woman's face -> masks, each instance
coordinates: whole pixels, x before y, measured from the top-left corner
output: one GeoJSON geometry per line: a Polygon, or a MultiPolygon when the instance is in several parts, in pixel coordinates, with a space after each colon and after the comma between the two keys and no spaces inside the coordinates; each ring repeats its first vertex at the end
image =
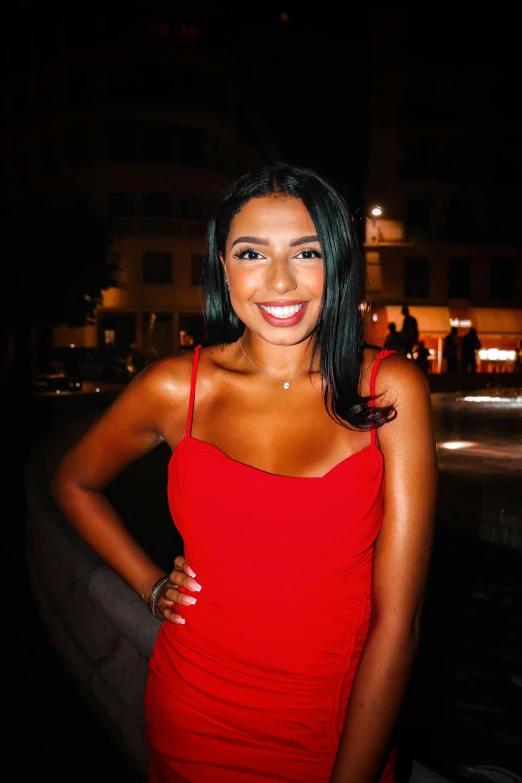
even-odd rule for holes
{"type": "Polygon", "coordinates": [[[229,285],[232,304],[234,311],[247,328],[273,344],[292,345],[300,342],[310,335],[317,324],[323,289],[323,259],[315,227],[301,199],[281,196],[251,198],[233,219],[227,240],[225,256],[221,258],[229,285]]]}

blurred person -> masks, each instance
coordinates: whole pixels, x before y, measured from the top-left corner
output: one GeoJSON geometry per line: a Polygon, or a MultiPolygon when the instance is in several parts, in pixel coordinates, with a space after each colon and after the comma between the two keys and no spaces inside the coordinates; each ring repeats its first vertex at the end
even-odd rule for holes
{"type": "Polygon", "coordinates": [[[417,365],[423,372],[428,373],[431,367],[429,356],[430,358],[430,351],[425,347],[425,343],[422,339],[415,348],[414,353],[414,360],[417,365]]]}
{"type": "Polygon", "coordinates": [[[154,346],[150,346],[145,353],[144,362],[145,360],[145,367],[158,360],[158,354],[157,350],[154,346]]]}
{"type": "Polygon", "coordinates": [[[518,373],[522,373],[522,340],[519,340],[517,347],[515,351],[514,372],[518,374],[518,373]]]}
{"type": "Polygon", "coordinates": [[[388,333],[384,341],[384,348],[388,350],[392,350],[402,354],[406,353],[404,352],[404,346],[401,333],[397,332],[397,328],[395,322],[390,322],[388,325],[388,333]]]}
{"type": "Polygon", "coordinates": [[[401,332],[402,339],[405,353],[409,358],[413,358],[413,350],[419,339],[419,333],[417,319],[410,314],[408,306],[403,306],[401,312],[404,317],[401,332]]]}
{"type": "Polygon", "coordinates": [[[393,782],[401,711],[419,641],[421,615],[432,546],[437,467],[429,388],[424,373],[402,355],[366,346],[360,306],[364,291],[364,265],[352,219],[342,194],[315,171],[277,161],[243,175],[223,193],[208,228],[204,278],[205,321],[210,345],[157,360],[136,377],[63,458],[51,482],[54,496],[64,516],[90,547],[138,594],[161,624],[150,660],[145,699],[145,717],[149,756],[149,783],[347,783],[393,782]],[[163,441],[172,449],[166,480],[171,514],[185,544],[169,575],[138,544],[103,492],[115,476],[163,441]]]}
{"type": "Polygon", "coordinates": [[[180,330],[180,348],[184,349],[190,347],[194,347],[194,337],[185,330],[180,330]]]}
{"type": "Polygon", "coordinates": [[[450,332],[445,337],[443,343],[443,357],[446,361],[446,373],[453,374],[458,372],[459,349],[458,342],[458,328],[454,326],[455,327],[451,327],[450,332]]]}
{"type": "Polygon", "coordinates": [[[478,337],[477,332],[475,327],[470,327],[469,331],[462,337],[461,346],[461,364],[462,372],[467,373],[475,373],[477,368],[477,360],[476,353],[481,347],[481,343],[478,337]]]}
{"type": "Polygon", "coordinates": [[[130,344],[130,349],[129,354],[127,357],[127,364],[131,369],[130,371],[134,374],[138,374],[143,370],[146,365],[145,358],[143,351],[138,349],[137,343],[134,342],[130,344]]]}

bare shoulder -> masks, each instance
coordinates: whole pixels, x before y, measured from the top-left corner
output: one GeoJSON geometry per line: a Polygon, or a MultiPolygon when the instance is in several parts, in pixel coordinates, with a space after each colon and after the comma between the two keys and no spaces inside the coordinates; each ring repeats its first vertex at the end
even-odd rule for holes
{"type": "Polygon", "coordinates": [[[136,376],[123,390],[107,411],[104,421],[114,429],[120,429],[124,426],[139,431],[153,431],[168,442],[175,445],[182,435],[186,421],[194,353],[190,351],[176,356],[158,359],[149,365],[136,376]]]}
{"type": "Polygon", "coordinates": [[[410,359],[399,354],[392,354],[381,360],[376,377],[376,393],[381,394],[388,404],[390,403],[397,407],[415,400],[422,405],[430,401],[430,392],[429,383],[425,373],[410,359]]]}
{"type": "Polygon", "coordinates": [[[193,352],[189,351],[176,356],[159,359],[150,364],[136,376],[126,388],[124,393],[130,396],[138,396],[142,398],[159,401],[164,400],[170,402],[187,398],[189,392],[192,367],[193,363],[193,352]]]}
{"type": "MultiPolygon", "coordinates": [[[[380,359],[375,378],[375,389],[377,397],[381,399],[377,404],[399,404],[405,399],[415,396],[422,398],[430,397],[429,384],[425,374],[417,366],[413,361],[396,352],[380,359]]],[[[369,394],[371,373],[375,368],[375,363],[383,350],[377,347],[368,346],[364,352],[361,376],[363,394],[369,394]]]]}
{"type": "MultiPolygon", "coordinates": [[[[157,360],[143,370],[127,387],[124,394],[141,406],[146,405],[161,418],[165,417],[169,422],[180,417],[185,422],[195,357],[195,350],[187,350],[178,355],[157,360]]],[[[199,349],[197,372],[197,394],[199,402],[204,404],[210,400],[214,390],[216,377],[220,370],[229,370],[229,352],[218,345],[199,349]]]]}

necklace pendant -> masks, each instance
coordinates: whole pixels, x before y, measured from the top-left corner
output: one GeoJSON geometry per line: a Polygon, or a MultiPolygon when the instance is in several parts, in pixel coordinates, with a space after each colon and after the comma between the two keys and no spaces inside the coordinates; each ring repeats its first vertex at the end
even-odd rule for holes
{"type": "Polygon", "coordinates": [[[290,384],[289,382],[285,382],[283,385],[284,390],[285,389],[289,389],[290,388],[290,384]]]}

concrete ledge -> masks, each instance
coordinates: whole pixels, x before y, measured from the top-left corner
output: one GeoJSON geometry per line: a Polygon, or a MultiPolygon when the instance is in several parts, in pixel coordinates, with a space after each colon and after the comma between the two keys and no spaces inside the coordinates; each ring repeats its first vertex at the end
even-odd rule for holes
{"type": "MultiPolygon", "coordinates": [[[[74,427],[57,441],[56,437],[40,442],[29,457],[26,470],[26,497],[29,510],[27,524],[27,559],[33,591],[48,633],[66,668],[102,724],[145,782],[147,778],[147,751],[144,726],[143,701],[150,654],[161,623],[154,619],[138,596],[92,552],[65,521],[55,506],[49,487],[50,479],[62,454],[78,434],[74,427]]],[[[409,783],[449,783],[446,779],[419,763],[414,761],[409,783]]]]}

